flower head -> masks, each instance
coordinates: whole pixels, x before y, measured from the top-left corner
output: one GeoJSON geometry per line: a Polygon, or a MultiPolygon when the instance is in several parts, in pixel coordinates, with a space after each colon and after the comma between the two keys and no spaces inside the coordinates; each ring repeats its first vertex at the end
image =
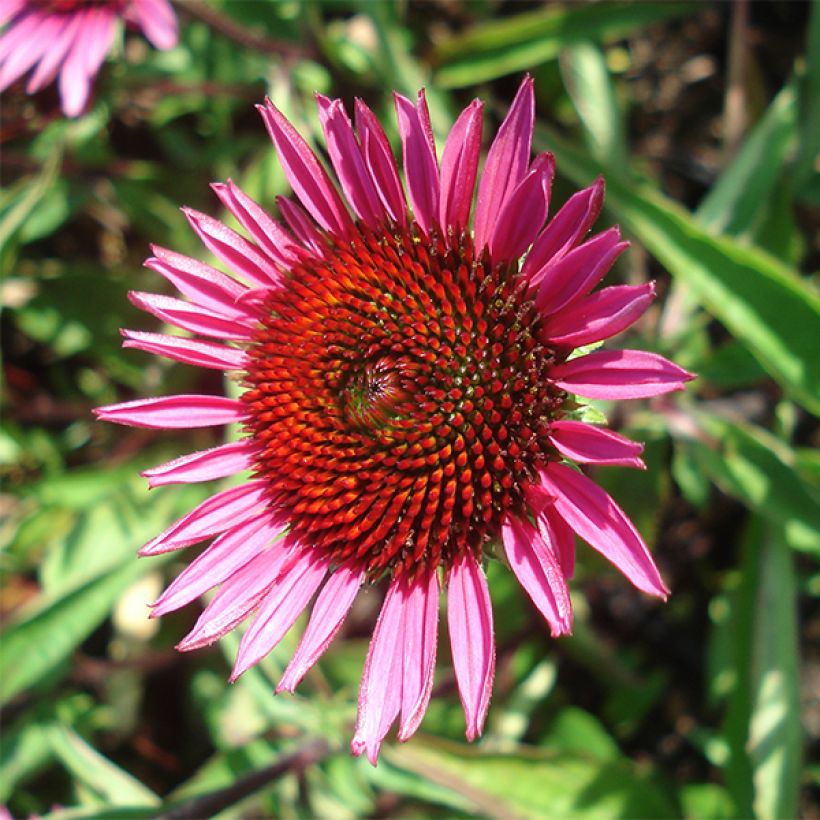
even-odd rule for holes
{"type": "Polygon", "coordinates": [[[252,481],[218,492],[142,548],[148,556],[216,538],[154,604],[155,616],[177,609],[219,584],[219,589],[179,649],[209,645],[255,612],[243,637],[233,672],[234,679],[272,650],[315,596],[308,627],[277,689],[292,690],[331,642],[362,585],[387,578],[387,591],[365,664],[353,750],[375,763],[381,742],[397,717],[402,741],[415,732],[430,699],[436,652],[440,587],[446,586],[450,644],[470,740],[480,734],[489,702],[494,666],[493,616],[482,561],[489,547],[500,550],[555,636],[570,632],[572,612],[566,583],[574,568],[574,532],[612,561],[640,590],[663,597],[667,591],[641,537],[612,498],[564,461],[642,467],[640,444],[570,417],[572,397],[641,398],[681,389],[691,375],[657,355],[635,351],[597,351],[570,358],[576,348],[610,337],[635,322],[654,298],[653,285],[593,290],[626,246],[616,228],[585,238],[603,203],[603,182],[577,193],[547,222],[554,163],[550,153],[531,158],[534,105],[532,81],[526,77],[489,151],[480,180],[472,229],[470,219],[480,151],[482,105],[476,100],[460,115],[447,139],[439,163],[423,92],[415,103],[396,95],[407,199],[385,133],[369,109],[357,100],[354,127],[339,100],[317,99],[327,147],[344,199],[310,148],[272,103],[259,108],[297,198],[280,200],[280,223],[229,181],[213,189],[253,241],[195,210],[184,212],[203,242],[234,276],[161,247],[147,263],[188,299],[134,292],[133,303],[171,324],[212,340],[125,331],[126,345],[196,365],[239,373],[245,391],[238,400],[208,395],[175,395],[100,408],[100,418],[129,425],[169,429],[242,423],[245,438],[146,471],[150,485],[211,480],[251,469],[252,481]]]}
{"type": "Polygon", "coordinates": [[[32,71],[25,89],[31,95],[45,87],[59,74],[59,87],[63,111],[68,116],[78,116],[84,109],[95,77],[114,40],[119,19],[138,24],[152,44],[161,49],[173,48],[177,40],[177,22],[169,0],[0,0],[0,27],[7,26],[0,38],[0,91],[4,91],[27,72],[32,71]]]}

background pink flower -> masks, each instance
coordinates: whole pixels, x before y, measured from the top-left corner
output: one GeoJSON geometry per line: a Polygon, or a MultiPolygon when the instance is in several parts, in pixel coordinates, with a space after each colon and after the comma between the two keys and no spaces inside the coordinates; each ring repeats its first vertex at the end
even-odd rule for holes
{"type": "Polygon", "coordinates": [[[493,142],[479,179],[472,233],[468,228],[481,146],[482,104],[475,100],[458,118],[438,157],[423,91],[415,101],[395,95],[407,197],[383,129],[369,109],[357,100],[354,126],[340,101],[318,97],[320,120],[344,200],[312,150],[271,102],[259,108],[297,199],[279,201],[284,223],[277,221],[229,180],[213,189],[252,241],[199,211],[184,209],[190,225],[231,274],[158,246],[146,264],[173,284],[185,298],[133,293],[133,303],[163,320],[205,339],[124,330],[125,345],[196,365],[239,374],[246,391],[238,400],[209,395],[177,395],[108,406],[97,410],[100,419],[147,428],[185,429],[240,422],[244,439],[183,457],[145,472],[151,485],[212,480],[251,470],[254,478],[211,497],[141,548],[151,556],[216,538],[155,603],[154,616],[178,609],[217,585],[219,589],[179,648],[189,650],[210,644],[255,613],[243,636],[231,678],[236,678],[275,647],[315,596],[310,622],[278,688],[292,690],[333,639],[362,584],[388,578],[387,592],[366,659],[352,750],[376,763],[381,743],[396,719],[400,741],[416,732],[430,700],[436,656],[440,586],[445,584],[451,652],[470,740],[482,733],[494,670],[493,615],[482,563],[486,549],[498,547],[554,636],[571,632],[573,614],[566,580],[573,574],[575,532],[617,566],[636,587],[658,597],[668,592],[642,538],[614,500],[568,462],[642,467],[641,445],[573,417],[574,396],[601,399],[644,398],[682,389],[691,375],[655,353],[623,350],[574,353],[577,347],[602,341],[634,323],[654,298],[654,285],[594,289],[626,247],[616,227],[586,238],[603,202],[603,181],[577,193],[548,221],[554,162],[550,153],[531,157],[534,112],[533,81],[526,77],[493,142]]]}
{"type": "Polygon", "coordinates": [[[32,94],[42,89],[59,75],[59,88],[64,114],[72,117],[83,113],[94,79],[115,39],[118,21],[122,19],[139,26],[154,46],[160,49],[170,49],[177,43],[177,21],[169,0],[0,0],[0,26],[7,26],[0,38],[0,91],[4,91],[27,72],[31,72],[26,87],[27,93],[32,94]]]}

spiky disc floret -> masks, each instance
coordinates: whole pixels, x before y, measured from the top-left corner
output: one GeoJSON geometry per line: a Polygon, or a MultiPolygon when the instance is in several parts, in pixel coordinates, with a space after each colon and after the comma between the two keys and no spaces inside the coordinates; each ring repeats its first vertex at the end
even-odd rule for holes
{"type": "Polygon", "coordinates": [[[266,296],[264,317],[249,349],[246,402],[250,412],[249,432],[262,448],[255,471],[268,482],[270,503],[287,514],[294,536],[341,561],[354,555],[364,560],[372,577],[388,571],[395,575],[445,563],[469,549],[479,557],[485,542],[499,534],[505,514],[525,515],[524,489],[555,454],[548,440],[550,422],[559,417],[565,393],[551,385],[546,375],[558,355],[539,341],[541,320],[515,265],[490,265],[486,254],[477,258],[468,234],[423,238],[417,228],[393,225],[378,234],[362,226],[347,243],[328,241],[327,253],[294,266],[285,287],[266,296]]]}

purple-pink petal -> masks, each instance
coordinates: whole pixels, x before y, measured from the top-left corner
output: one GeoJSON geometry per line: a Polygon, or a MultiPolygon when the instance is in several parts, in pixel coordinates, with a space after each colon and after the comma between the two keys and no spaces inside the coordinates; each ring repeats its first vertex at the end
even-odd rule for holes
{"type": "Polygon", "coordinates": [[[474,223],[474,240],[479,253],[489,241],[497,218],[503,207],[509,194],[525,176],[529,167],[535,111],[533,80],[528,74],[522,82],[506,117],[500,127],[490,148],[479,184],[474,223]]]}
{"type": "Polygon", "coordinates": [[[481,145],[483,103],[476,99],[459,116],[449,134],[442,154],[439,211],[439,221],[443,229],[461,230],[468,226],[474,191],[481,145]]]}
{"type": "Polygon", "coordinates": [[[536,158],[527,174],[515,188],[510,192],[492,229],[489,240],[491,258],[496,262],[517,260],[530,245],[542,227],[547,216],[550,197],[550,191],[555,168],[554,156],[549,153],[543,153],[536,158]]]}
{"type": "Polygon", "coordinates": [[[522,275],[531,279],[530,285],[536,287],[550,264],[558,261],[582,241],[599,215],[604,199],[604,178],[599,178],[592,186],[573,195],[555,215],[535,242],[522,267],[522,275]]]}
{"type": "Polygon", "coordinates": [[[325,170],[305,141],[294,127],[268,98],[264,106],[257,106],[277,151],[279,159],[293,190],[311,215],[321,227],[339,236],[346,236],[352,227],[350,216],[325,170]]]}
{"type": "Polygon", "coordinates": [[[156,429],[188,429],[222,425],[244,420],[246,416],[246,409],[242,402],[220,396],[189,394],[178,394],[157,398],[141,399],[97,408],[93,410],[99,419],[124,425],[156,429]]]}
{"type": "Polygon", "coordinates": [[[171,484],[203,482],[230,476],[251,469],[259,447],[252,439],[245,439],[227,443],[209,449],[192,453],[143,471],[141,475],[147,478],[150,488],[171,484]]]}
{"type": "Polygon", "coordinates": [[[266,510],[263,515],[250,520],[227,531],[217,538],[210,546],[188,565],[152,606],[151,617],[158,617],[181,608],[237,572],[258,554],[266,549],[281,532],[282,522],[275,521],[266,510]]]}
{"type": "Polygon", "coordinates": [[[157,49],[164,50],[171,49],[177,44],[178,36],[176,16],[170,3],[166,0],[130,0],[139,25],[146,37],[157,49]]]}
{"type": "Polygon", "coordinates": [[[544,316],[556,313],[577,299],[589,293],[608,272],[618,257],[628,246],[628,242],[621,242],[619,229],[614,227],[599,234],[573,250],[554,263],[542,274],[533,278],[539,282],[536,298],[536,305],[544,316]]]}
{"type": "Polygon", "coordinates": [[[326,244],[321,233],[306,211],[297,203],[291,199],[280,195],[276,199],[281,214],[290,229],[303,245],[317,255],[322,257],[326,244]]]}
{"type": "Polygon", "coordinates": [[[129,300],[137,307],[176,327],[190,332],[227,340],[249,341],[256,323],[249,317],[228,318],[212,310],[173,297],[157,294],[131,291],[128,295],[129,300]]]}
{"type": "Polygon", "coordinates": [[[185,363],[209,369],[230,370],[243,370],[247,364],[247,355],[245,351],[222,344],[163,334],[128,330],[120,331],[125,339],[122,347],[137,349],[185,363]]]}
{"type": "Polygon", "coordinates": [[[639,286],[616,286],[602,289],[576,301],[559,312],[546,318],[543,328],[542,338],[551,344],[569,347],[578,347],[609,338],[625,330],[641,317],[655,297],[655,286],[653,281],[639,286]]]}
{"type": "Polygon", "coordinates": [[[339,630],[365,578],[365,565],[356,559],[350,559],[335,570],[323,587],[313,607],[310,619],[299,645],[283,675],[276,692],[293,691],[304,676],[326,650],[339,630]]]}
{"type": "Polygon", "coordinates": [[[541,485],[546,495],[552,499],[556,512],[574,529],[576,533],[617,567],[638,589],[665,599],[669,591],[663,583],[653,560],[643,540],[627,516],[609,495],[589,478],[564,465],[552,463],[540,473],[541,485]]]}
{"type": "Polygon", "coordinates": [[[502,540],[509,563],[519,581],[547,622],[553,637],[571,633],[572,611],[569,594],[561,567],[558,562],[553,546],[544,542],[545,529],[538,530],[527,520],[509,516],[502,527],[502,540]]]}
{"type": "Polygon", "coordinates": [[[550,439],[558,451],[565,457],[576,462],[603,465],[619,465],[645,469],[645,465],[640,456],[643,450],[643,445],[626,438],[612,431],[581,422],[570,420],[559,420],[550,424],[550,439]]]}
{"type": "Polygon", "coordinates": [[[428,235],[437,222],[440,193],[439,174],[434,148],[431,144],[429,129],[429,115],[426,115],[426,103],[420,93],[418,106],[414,106],[411,101],[399,94],[394,94],[400,136],[402,142],[405,177],[410,200],[416,220],[424,232],[428,235]]]}
{"type": "Polygon", "coordinates": [[[327,574],[331,559],[310,548],[297,549],[297,553],[281,572],[265,595],[254,620],[242,638],[230,680],[234,681],[248,669],[264,658],[281,640],[304,610],[327,574]]]}
{"type": "Polygon", "coordinates": [[[695,377],[691,374],[658,354],[645,351],[627,350],[599,350],[554,367],[551,374],[556,385],[570,392],[592,399],[628,399],[645,398],[683,389],[686,382],[695,377]]]}
{"type": "Polygon", "coordinates": [[[536,523],[545,542],[552,545],[564,578],[569,579],[573,577],[575,568],[575,532],[556,511],[552,503],[545,504],[541,502],[538,506],[539,511],[536,517],[536,523]]]}
{"type": "Polygon", "coordinates": [[[471,741],[481,735],[490,700],[495,666],[495,649],[492,608],[485,575],[478,562],[470,551],[466,551],[455,558],[448,576],[447,612],[452,656],[459,692],[466,719],[466,738],[471,741]]]}
{"type": "Polygon", "coordinates": [[[138,554],[143,556],[160,554],[182,548],[202,541],[212,536],[220,534],[253,518],[266,509],[265,481],[255,480],[239,486],[229,488],[211,496],[142,547],[138,554]]]}

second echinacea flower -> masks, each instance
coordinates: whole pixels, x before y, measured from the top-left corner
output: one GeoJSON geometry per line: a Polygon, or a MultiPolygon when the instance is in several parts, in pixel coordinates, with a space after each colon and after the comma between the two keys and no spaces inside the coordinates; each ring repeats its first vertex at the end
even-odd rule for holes
{"type": "Polygon", "coordinates": [[[365,662],[353,751],[376,761],[383,738],[398,718],[400,740],[410,738],[423,718],[433,686],[441,586],[446,586],[449,640],[470,740],[481,734],[489,702],[494,668],[493,614],[481,560],[490,548],[500,550],[555,636],[570,632],[572,616],[567,580],[573,574],[576,533],[615,564],[638,589],[663,598],[667,592],[645,544],[616,502],[569,463],[642,467],[640,444],[570,417],[573,396],[601,399],[643,398],[681,389],[691,375],[655,353],[600,350],[572,357],[575,349],[612,337],[637,320],[654,298],[653,284],[595,289],[626,246],[615,227],[586,239],[604,200],[602,181],[576,194],[547,222],[554,165],[551,154],[530,155],[535,112],[532,80],[526,77],[490,148],[470,220],[481,146],[482,104],[476,100],[462,112],[446,140],[439,162],[423,92],[416,102],[395,96],[407,197],[383,128],[360,100],[352,123],[339,100],[317,98],[328,151],[344,200],[305,141],[270,101],[260,110],[297,199],[279,199],[283,225],[229,181],[213,188],[252,241],[202,213],[185,210],[193,229],[232,275],[160,247],[148,263],[187,298],[132,293],[134,304],[201,339],[125,330],[126,346],[239,375],[245,390],[239,400],[210,395],[177,395],[108,406],[97,411],[104,420],[150,428],[183,429],[241,423],[244,438],[146,471],[150,485],[212,480],[251,470],[252,480],[217,493],[143,547],[142,555],[160,554],[215,538],[154,604],[155,616],[180,608],[215,586],[220,587],[179,649],[207,646],[255,613],[242,639],[232,675],[234,679],[270,652],[315,597],[309,625],[277,689],[292,690],[333,640],[362,585],[388,578],[387,592],[365,662]]]}

